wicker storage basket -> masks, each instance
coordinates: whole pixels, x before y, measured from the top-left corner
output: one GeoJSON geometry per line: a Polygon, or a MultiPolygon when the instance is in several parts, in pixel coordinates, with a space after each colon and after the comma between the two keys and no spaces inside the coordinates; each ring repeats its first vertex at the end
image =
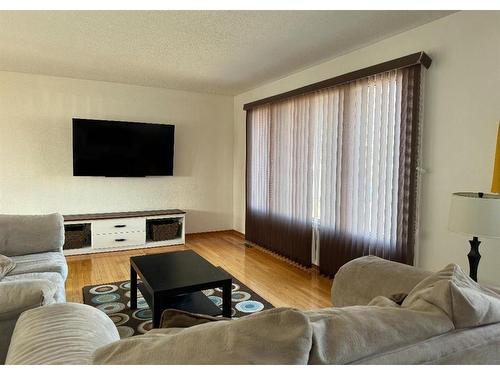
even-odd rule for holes
{"type": "Polygon", "coordinates": [[[78,224],[74,225],[69,225],[65,226],[65,241],[63,249],[75,249],[82,248],[90,246],[90,226],[83,224],[78,224]]]}
{"type": "Polygon", "coordinates": [[[179,221],[173,221],[169,222],[161,221],[156,222],[151,222],[150,227],[150,237],[152,241],[162,241],[171,240],[177,238],[179,233],[180,225],[179,221]]]}

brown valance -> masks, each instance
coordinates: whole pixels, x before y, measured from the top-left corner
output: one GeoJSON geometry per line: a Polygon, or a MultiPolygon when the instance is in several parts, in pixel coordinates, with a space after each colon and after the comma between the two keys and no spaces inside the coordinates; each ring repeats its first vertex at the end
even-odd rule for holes
{"type": "Polygon", "coordinates": [[[428,69],[430,67],[432,60],[425,52],[419,52],[391,60],[338,76],[308,85],[289,91],[248,103],[244,104],[243,109],[248,110],[257,106],[287,99],[312,92],[331,87],[359,79],[388,71],[412,66],[420,64],[421,65],[428,69]]]}

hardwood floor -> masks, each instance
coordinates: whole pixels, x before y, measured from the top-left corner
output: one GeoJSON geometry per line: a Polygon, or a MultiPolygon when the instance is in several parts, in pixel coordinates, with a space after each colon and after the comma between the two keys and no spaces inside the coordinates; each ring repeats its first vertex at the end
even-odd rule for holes
{"type": "Polygon", "coordinates": [[[67,300],[71,302],[83,302],[82,295],[82,286],[125,280],[129,279],[129,258],[133,256],[186,249],[192,249],[216,266],[222,267],[249,287],[277,307],[287,306],[302,309],[311,309],[331,306],[330,299],[331,280],[320,275],[316,269],[305,269],[262,249],[253,247],[247,248],[243,237],[240,233],[233,231],[200,233],[186,235],[186,245],[173,246],[125,251],[69,256],[67,258],[69,273],[66,283],[66,290],[67,300]]]}

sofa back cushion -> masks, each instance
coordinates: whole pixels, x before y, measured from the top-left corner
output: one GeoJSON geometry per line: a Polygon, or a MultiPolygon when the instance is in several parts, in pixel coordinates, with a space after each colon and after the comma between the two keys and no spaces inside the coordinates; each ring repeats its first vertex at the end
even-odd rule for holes
{"type": "Polygon", "coordinates": [[[236,320],[212,322],[182,329],[155,329],[144,335],[125,339],[97,349],[94,355],[93,364],[156,364],[166,365],[179,364],[307,364],[311,345],[311,328],[306,316],[299,311],[287,308],[278,308],[265,311],[236,320]]]}
{"type": "Polygon", "coordinates": [[[500,295],[490,289],[482,287],[471,279],[457,264],[449,264],[448,266],[423,280],[408,294],[402,305],[404,307],[414,309],[418,309],[427,304],[431,304],[437,306],[445,312],[453,322],[456,328],[470,328],[488,324],[500,322],[500,295]]]}
{"type": "Polygon", "coordinates": [[[34,253],[53,251],[60,251],[64,243],[64,228],[62,215],[58,214],[51,214],[47,215],[0,215],[0,254],[8,256],[15,256],[34,253]]]}

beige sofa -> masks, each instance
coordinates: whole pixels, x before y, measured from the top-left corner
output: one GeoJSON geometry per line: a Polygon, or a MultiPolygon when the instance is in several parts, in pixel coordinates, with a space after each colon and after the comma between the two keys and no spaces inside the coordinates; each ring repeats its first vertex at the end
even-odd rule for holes
{"type": "Polygon", "coordinates": [[[105,314],[88,306],[76,304],[63,304],[40,307],[23,313],[17,323],[7,357],[6,364],[453,364],[457,363],[478,364],[498,364],[500,360],[500,295],[475,283],[457,266],[452,264],[437,273],[431,273],[370,256],[357,259],[347,264],[337,273],[332,286],[332,301],[334,307],[309,311],[281,308],[266,311],[233,321],[211,322],[189,328],[155,329],[144,335],[120,340],[115,327],[105,314]]]}
{"type": "Polygon", "coordinates": [[[13,329],[21,313],[35,307],[53,303],[65,303],[65,282],[68,270],[62,250],[64,239],[63,217],[59,214],[52,214],[48,215],[0,215],[0,254],[8,257],[15,262],[15,268],[0,280],[0,363],[4,363],[13,329]]]}
{"type": "MultiPolygon", "coordinates": [[[[396,345],[390,349],[373,354],[352,362],[354,364],[500,364],[500,323],[491,323],[472,328],[460,328],[454,327],[450,331],[402,346],[396,345]]],[[[357,305],[367,305],[378,296],[388,296],[402,293],[407,294],[426,278],[432,277],[432,272],[394,262],[389,262],[374,256],[367,256],[353,260],[342,267],[336,275],[332,287],[332,305],[344,309],[357,305]]],[[[488,289],[496,293],[496,299],[500,298],[500,289],[488,285],[488,289]]],[[[500,306],[497,302],[493,307],[500,315],[500,306]]]]}

